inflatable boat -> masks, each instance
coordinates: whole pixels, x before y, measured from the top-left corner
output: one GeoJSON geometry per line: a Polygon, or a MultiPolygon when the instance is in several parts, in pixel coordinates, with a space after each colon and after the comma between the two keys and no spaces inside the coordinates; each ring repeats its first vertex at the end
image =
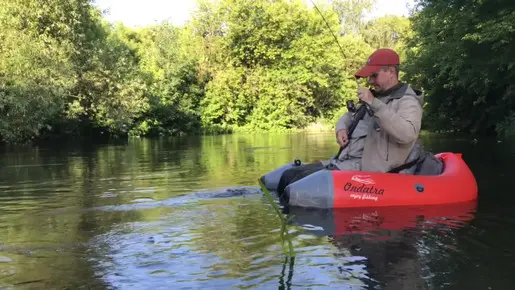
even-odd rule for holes
{"type": "MultiPolygon", "coordinates": [[[[461,153],[444,152],[434,155],[442,160],[444,165],[443,172],[438,175],[416,175],[359,171],[346,171],[323,169],[294,182],[286,186],[283,200],[290,206],[318,208],[341,208],[418,205],[431,205],[471,201],[477,199],[478,191],[476,180],[473,174],[463,159],[461,153]]],[[[260,181],[269,191],[275,191],[282,173],[287,169],[300,164],[296,162],[291,164],[287,164],[261,177],[260,181]]]]}

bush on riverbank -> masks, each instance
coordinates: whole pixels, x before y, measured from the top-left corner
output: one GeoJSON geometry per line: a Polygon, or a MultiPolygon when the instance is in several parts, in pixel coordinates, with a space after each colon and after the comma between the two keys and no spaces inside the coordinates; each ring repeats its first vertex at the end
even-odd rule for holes
{"type": "Polygon", "coordinates": [[[426,93],[427,106],[424,127],[430,130],[455,130],[477,134],[511,135],[515,131],[513,73],[512,41],[515,30],[509,28],[515,15],[510,8],[511,2],[487,0],[480,3],[458,3],[440,0],[419,0],[413,18],[390,16],[365,21],[362,15],[373,6],[374,1],[332,0],[318,6],[327,24],[316,9],[306,6],[304,1],[201,1],[191,20],[182,28],[166,23],[135,29],[118,24],[108,24],[89,0],[23,0],[0,0],[0,40],[0,137],[3,142],[14,143],[56,136],[151,136],[225,133],[247,131],[279,131],[332,129],[337,120],[345,111],[345,100],[355,99],[357,84],[352,76],[376,47],[392,47],[400,53],[402,61],[402,77],[426,93]]]}

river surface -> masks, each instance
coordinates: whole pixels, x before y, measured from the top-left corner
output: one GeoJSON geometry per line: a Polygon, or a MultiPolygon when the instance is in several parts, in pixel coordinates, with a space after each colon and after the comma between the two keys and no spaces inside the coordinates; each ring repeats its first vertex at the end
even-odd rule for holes
{"type": "Polygon", "coordinates": [[[257,179],[263,174],[297,158],[305,162],[328,158],[337,152],[333,133],[298,133],[289,134],[204,136],[152,140],[136,139],[110,144],[66,144],[1,148],[0,156],[0,289],[291,289],[513,289],[515,280],[515,192],[513,188],[515,153],[514,143],[427,134],[423,136],[426,149],[435,152],[448,151],[461,152],[479,181],[479,197],[477,203],[429,207],[413,207],[332,211],[296,209],[284,214],[292,217],[289,228],[296,256],[293,260],[284,255],[280,237],[281,221],[258,186],[257,179]]]}

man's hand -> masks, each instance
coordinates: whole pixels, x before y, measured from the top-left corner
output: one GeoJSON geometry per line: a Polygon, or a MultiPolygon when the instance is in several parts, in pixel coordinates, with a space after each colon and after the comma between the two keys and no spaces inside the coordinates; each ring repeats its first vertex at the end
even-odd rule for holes
{"type": "Polygon", "coordinates": [[[346,129],[342,129],[338,131],[336,135],[337,135],[337,142],[341,147],[345,146],[348,142],[348,133],[346,129]]]}
{"type": "Polygon", "coordinates": [[[368,88],[358,88],[358,98],[364,102],[370,105],[374,99],[375,98],[372,93],[368,88]]]}

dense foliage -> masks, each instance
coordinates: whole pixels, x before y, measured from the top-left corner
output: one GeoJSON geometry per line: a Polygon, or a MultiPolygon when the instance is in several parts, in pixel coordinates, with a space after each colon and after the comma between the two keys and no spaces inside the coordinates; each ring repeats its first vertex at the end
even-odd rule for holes
{"type": "Polygon", "coordinates": [[[417,12],[412,18],[414,35],[409,42],[407,71],[411,81],[424,88],[428,97],[426,111],[427,116],[426,123],[432,124],[432,129],[449,130],[461,130],[477,134],[515,134],[515,87],[513,80],[515,73],[515,56],[513,52],[515,48],[515,9],[515,2],[504,0],[476,0],[472,1],[452,0],[422,0],[417,2],[417,12]]]}
{"type": "Polygon", "coordinates": [[[345,110],[345,100],[355,98],[356,84],[353,74],[375,48],[388,47],[396,49],[406,63],[402,76],[426,92],[426,124],[430,129],[461,130],[478,133],[496,132],[502,134],[515,131],[511,126],[515,121],[511,76],[514,72],[511,55],[514,12],[509,1],[418,1],[417,11],[411,18],[387,16],[366,21],[363,15],[374,6],[375,1],[336,0],[316,1],[318,10],[301,0],[263,0],[247,1],[225,0],[200,0],[189,22],[182,28],[166,23],[136,29],[106,22],[91,0],[0,0],[0,141],[11,143],[54,136],[92,136],[99,134],[114,136],[150,136],[245,130],[284,130],[304,128],[316,122],[332,125],[345,110]]]}

